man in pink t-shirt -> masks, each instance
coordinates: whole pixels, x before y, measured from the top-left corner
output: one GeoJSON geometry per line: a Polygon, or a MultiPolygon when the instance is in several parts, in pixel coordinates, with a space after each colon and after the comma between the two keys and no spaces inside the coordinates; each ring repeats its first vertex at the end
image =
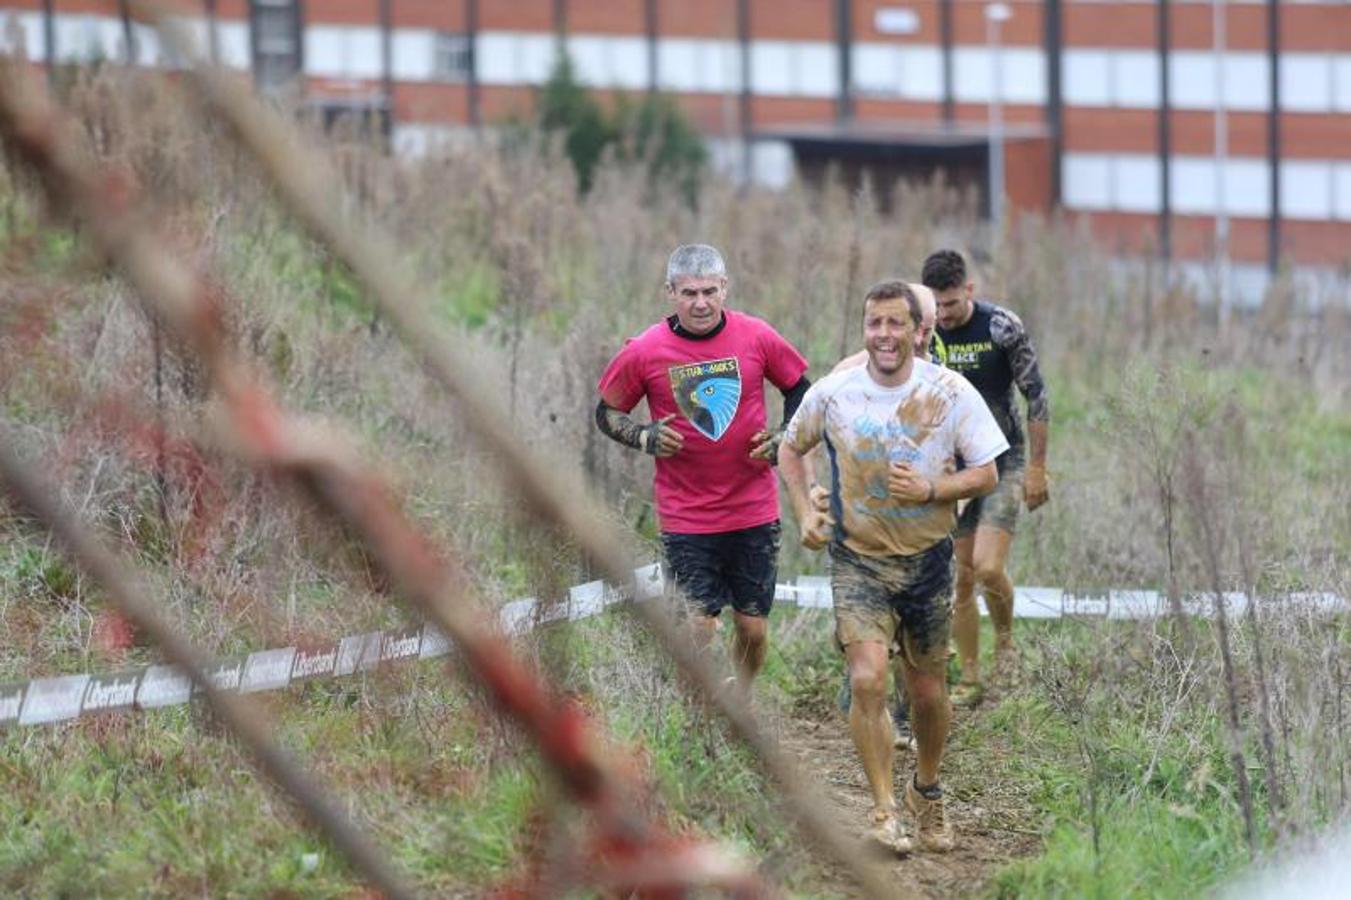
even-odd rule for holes
{"type": "Polygon", "coordinates": [[[767,617],[773,602],[780,534],[776,477],[773,470],[782,429],[767,428],[763,382],[770,381],[784,396],[784,423],[788,423],[809,386],[804,357],[765,321],[725,308],[728,281],[723,258],[714,247],[696,244],[678,247],[668,260],[666,288],[674,313],[628,341],[608,365],[600,381],[596,418],[599,429],[617,442],[655,457],[654,491],[667,565],[676,583],[693,602],[702,641],[710,640],[722,608],[732,605],[736,624],[733,653],[741,686],[747,690],[764,660],[767,643],[767,617]],[[651,422],[642,425],[630,418],[629,411],[646,398],[651,422]]]}

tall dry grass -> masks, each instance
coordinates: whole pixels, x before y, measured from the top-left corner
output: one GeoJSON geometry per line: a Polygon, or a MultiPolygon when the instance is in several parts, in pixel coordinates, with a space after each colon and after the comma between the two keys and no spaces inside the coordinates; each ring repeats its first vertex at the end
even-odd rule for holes
{"type": "MultiPolygon", "coordinates": [[[[1351,376],[1346,298],[1302,297],[1289,279],[1278,280],[1261,307],[1225,319],[1166,271],[1115,261],[1071,220],[1025,217],[997,236],[943,183],[897,186],[886,216],[869,189],[853,195],[837,184],[768,193],[710,180],[694,206],[615,162],[600,167],[593,190],[579,197],[568,161],[548,141],[499,147],[489,135],[419,160],[396,160],[357,140],[325,144],[315,132],[316,151],[337,157],[351,211],[394,232],[432,305],[458,329],[459,350],[495,373],[499,411],[563,466],[582,465],[625,523],[651,537],[650,461],[602,439],[591,422],[596,377],[621,342],[667,312],[661,286],[665,257],[678,242],[707,241],[724,249],[732,274],[732,306],[766,318],[810,357],[815,374],[858,345],[861,291],[886,274],[915,278],[925,254],[942,245],[967,250],[983,292],[1016,308],[1036,339],[1052,386],[1054,503],[1025,521],[1013,567],[1020,583],[1156,587],[1169,593],[1241,591],[1253,602],[1222,631],[1181,621],[1141,623],[1127,640],[1103,624],[1100,654],[1049,652],[1048,672],[1088,686],[1062,703],[1084,723],[1141,703],[1160,740],[1138,773],[1148,785],[1190,711],[1224,709],[1237,772],[1258,765],[1262,776],[1240,792],[1267,811],[1252,828],[1287,834],[1347,812],[1347,620],[1286,599],[1295,589],[1351,592],[1348,393],[1351,376]]],[[[211,403],[192,361],[157,339],[118,281],[65,225],[45,220],[23,173],[8,161],[0,170],[0,395],[5,415],[91,522],[148,566],[180,623],[220,653],[387,622],[386,586],[352,542],[263,479],[232,465],[206,441],[211,403]]],[[[63,88],[98,156],[126,167],[174,223],[166,238],[228,285],[238,305],[224,310],[240,346],[263,363],[292,407],[343,421],[362,436],[371,457],[397,477],[426,527],[464,548],[495,596],[554,596],[588,574],[566,543],[519,523],[446,398],[372,313],[356,283],[289,221],[250,162],[157,77],[109,71],[75,74],[63,88]]],[[[52,674],[91,664],[97,597],[51,553],[40,532],[0,506],[0,569],[6,573],[0,676],[52,674]]],[[[786,541],[785,573],[821,565],[786,541]]]]}

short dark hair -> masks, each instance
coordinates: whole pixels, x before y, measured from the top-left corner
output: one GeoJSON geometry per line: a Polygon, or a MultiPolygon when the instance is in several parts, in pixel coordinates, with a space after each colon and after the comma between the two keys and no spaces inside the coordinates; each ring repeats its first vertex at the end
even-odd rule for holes
{"type": "Polygon", "coordinates": [[[923,284],[932,290],[941,291],[963,286],[966,282],[967,276],[965,261],[959,252],[949,249],[941,249],[929,255],[924,262],[921,279],[923,284]]]}
{"type": "Polygon", "coordinates": [[[868,302],[900,298],[905,299],[914,325],[918,327],[923,319],[918,299],[911,288],[906,282],[896,279],[889,279],[874,284],[866,293],[864,299],[865,307],[868,302]]]}

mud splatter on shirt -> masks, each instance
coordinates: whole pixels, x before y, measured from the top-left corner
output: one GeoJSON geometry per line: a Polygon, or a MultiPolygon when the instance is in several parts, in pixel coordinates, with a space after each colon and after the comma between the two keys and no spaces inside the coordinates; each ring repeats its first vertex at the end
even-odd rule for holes
{"type": "Polygon", "coordinates": [[[831,470],[831,511],[836,523],[835,540],[858,554],[870,556],[913,555],[947,537],[955,524],[956,502],[909,505],[892,498],[887,483],[892,462],[905,462],[929,480],[955,471],[958,454],[970,466],[984,465],[1010,447],[978,391],[960,375],[918,359],[909,379],[898,387],[884,387],[874,382],[865,366],[839,371],[812,385],[783,437],[800,454],[824,442],[831,470]]]}

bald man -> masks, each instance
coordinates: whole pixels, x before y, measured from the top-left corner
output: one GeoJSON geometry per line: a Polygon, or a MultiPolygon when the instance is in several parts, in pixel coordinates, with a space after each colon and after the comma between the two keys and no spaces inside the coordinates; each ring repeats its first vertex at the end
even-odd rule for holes
{"type": "MultiPolygon", "coordinates": [[[[937,312],[936,298],[932,290],[919,283],[906,283],[920,303],[921,320],[916,333],[914,349],[916,358],[940,364],[944,354],[935,329],[937,312]]],[[[893,656],[893,673],[897,696],[891,710],[894,733],[895,748],[915,750],[915,742],[909,723],[909,708],[903,685],[904,658],[898,654],[893,656]]],[[[865,365],[869,361],[866,349],[843,359],[834,366],[830,374],[865,365]]],[[[829,492],[817,483],[811,487],[810,500],[819,511],[828,512],[829,492]]],[[[849,714],[852,695],[849,673],[846,669],[842,688],[837,698],[837,704],[843,713],[849,714]]],[[[813,464],[808,471],[816,470],[813,464]]]]}

